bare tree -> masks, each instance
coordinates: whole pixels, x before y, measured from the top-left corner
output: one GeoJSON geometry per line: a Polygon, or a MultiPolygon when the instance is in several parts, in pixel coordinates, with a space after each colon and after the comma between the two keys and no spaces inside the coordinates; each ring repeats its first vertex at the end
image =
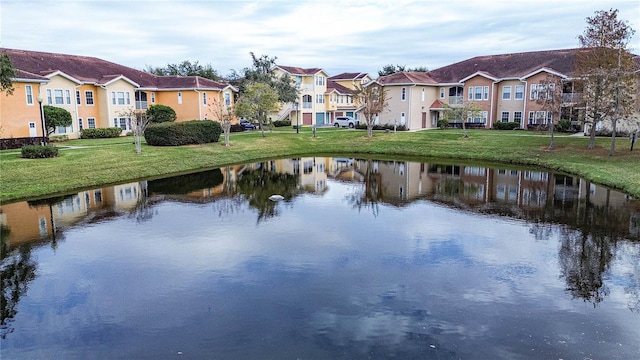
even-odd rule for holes
{"type": "Polygon", "coordinates": [[[382,85],[376,82],[370,82],[363,85],[359,83],[355,84],[354,95],[358,101],[361,110],[359,111],[364,117],[367,128],[367,133],[368,137],[373,137],[373,128],[377,116],[387,110],[388,102],[387,92],[382,85]]]}
{"type": "MultiPolygon", "coordinates": [[[[635,96],[635,86],[628,87],[624,84],[631,84],[630,80],[633,76],[634,65],[633,56],[627,49],[628,43],[635,32],[626,21],[618,20],[618,9],[606,11],[597,11],[593,17],[586,17],[587,27],[582,35],[578,36],[582,51],[577,53],[575,66],[576,76],[583,84],[584,89],[583,94],[587,109],[585,123],[590,123],[590,136],[589,149],[595,148],[595,137],[596,129],[606,119],[613,119],[613,135],[615,136],[615,122],[623,115],[633,111],[633,101],[626,100],[635,96]]],[[[615,146],[612,139],[612,152],[615,146]]]]}
{"type": "Polygon", "coordinates": [[[537,86],[537,96],[536,103],[542,106],[542,108],[546,113],[547,122],[550,139],[549,149],[555,149],[554,136],[555,120],[560,117],[562,101],[562,80],[557,76],[549,74],[537,86]]]}
{"type": "Polygon", "coordinates": [[[465,123],[467,122],[467,119],[472,119],[479,118],[482,113],[481,107],[475,102],[471,101],[472,102],[465,102],[461,105],[451,106],[445,103],[444,119],[450,122],[454,122],[461,121],[462,128],[463,130],[464,138],[468,138],[468,136],[465,123]]]}
{"type": "Polygon", "coordinates": [[[152,119],[152,117],[147,115],[145,111],[133,109],[132,107],[128,109],[123,111],[118,114],[119,116],[128,118],[130,123],[133,134],[136,154],[142,154],[142,139],[144,136],[144,132],[146,128],[152,119]]]}
{"type": "Polygon", "coordinates": [[[209,104],[212,114],[216,121],[220,122],[224,134],[225,140],[225,146],[228,147],[230,146],[229,139],[232,122],[235,118],[233,106],[226,106],[221,98],[222,97],[215,97],[209,104]]]}

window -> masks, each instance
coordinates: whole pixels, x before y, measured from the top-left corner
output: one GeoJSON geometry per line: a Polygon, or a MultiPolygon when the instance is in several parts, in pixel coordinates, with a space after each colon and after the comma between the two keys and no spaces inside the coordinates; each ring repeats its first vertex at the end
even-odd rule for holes
{"type": "MultiPolygon", "coordinates": [[[[444,99],[445,97],[445,89],[446,88],[442,87],[440,89],[440,99],[444,99]]],[[[424,99],[424,88],[423,90],[423,101],[424,99]]]]}
{"type": "Polygon", "coordinates": [[[93,92],[91,91],[85,91],[85,99],[86,105],[89,105],[93,106],[94,104],[93,92]]]}
{"type": "Polygon", "coordinates": [[[229,107],[230,105],[231,107],[231,94],[229,93],[224,93],[224,98],[225,106],[229,107]]]}
{"type": "Polygon", "coordinates": [[[546,84],[531,84],[530,89],[530,99],[533,100],[544,98],[547,98],[553,96],[554,88],[554,84],[544,85],[546,84]]]}
{"type": "Polygon", "coordinates": [[[127,92],[125,93],[126,95],[126,104],[129,105],[131,104],[130,93],[131,92],[127,92]]]}
{"type": "Polygon", "coordinates": [[[423,88],[421,92],[421,101],[425,101],[425,89],[423,88]]]}
{"type": "Polygon", "coordinates": [[[71,104],[71,95],[70,90],[66,89],[68,90],[65,90],[65,92],[66,104],[69,105],[71,104]]]}
{"type": "Polygon", "coordinates": [[[509,112],[502,112],[501,115],[501,122],[509,122],[509,112]]]}
{"type": "Polygon", "coordinates": [[[178,100],[178,104],[182,104],[182,92],[178,92],[177,94],[178,100]]]}
{"type": "Polygon", "coordinates": [[[324,95],[322,94],[316,94],[316,103],[319,104],[323,104],[324,102],[324,95]]]}
{"type": "Polygon", "coordinates": [[[514,113],[514,122],[521,123],[522,123],[522,113],[521,111],[517,111],[515,112],[514,113]]]}
{"type": "Polygon", "coordinates": [[[488,100],[489,94],[489,88],[488,86],[484,86],[483,89],[483,98],[484,100],[488,100]]]}
{"type": "Polygon", "coordinates": [[[118,92],[117,91],[117,95],[118,105],[125,105],[125,96],[124,92],[120,92],[122,91],[118,92]]]}
{"type": "Polygon", "coordinates": [[[88,128],[96,128],[95,118],[88,118],[87,120],[88,128]]]}
{"type": "Polygon", "coordinates": [[[155,93],[152,92],[151,95],[151,102],[153,105],[156,101],[155,100],[155,93]]]}
{"type": "Polygon", "coordinates": [[[66,134],[67,131],[66,127],[62,126],[58,126],[57,129],[57,133],[60,134],[66,134]]]}
{"type": "Polygon", "coordinates": [[[112,95],[112,104],[115,105],[116,103],[116,93],[112,91],[111,93],[112,95]]]}
{"type": "Polygon", "coordinates": [[[406,88],[404,87],[402,88],[401,89],[401,100],[404,101],[406,100],[406,88]]]}
{"type": "Polygon", "coordinates": [[[303,109],[306,108],[308,108],[306,109],[312,108],[312,97],[309,95],[305,95],[302,97],[303,103],[303,109]]]}
{"type": "Polygon", "coordinates": [[[468,100],[473,100],[474,87],[469,87],[468,96],[468,100]]]}
{"type": "Polygon", "coordinates": [[[81,95],[80,91],[76,90],[76,103],[77,105],[81,105],[81,95]]]}
{"type": "Polygon", "coordinates": [[[82,118],[79,118],[78,121],[78,127],[79,131],[82,131],[83,129],[83,123],[82,118]]]}
{"type": "Polygon", "coordinates": [[[206,92],[203,92],[203,105],[207,105],[207,99],[206,94],[207,96],[206,92]]]}
{"type": "Polygon", "coordinates": [[[127,118],[125,118],[121,117],[120,119],[119,117],[120,128],[122,128],[124,130],[128,129],[127,128],[127,118]]]}
{"type": "Polygon", "coordinates": [[[474,99],[477,100],[482,100],[482,93],[483,87],[479,86],[478,86],[476,87],[475,88],[475,94],[474,99]]]}
{"type": "Polygon", "coordinates": [[[55,104],[58,105],[62,105],[64,104],[63,91],[60,89],[56,89],[54,90],[54,94],[55,104]]]}
{"type": "Polygon", "coordinates": [[[325,83],[324,76],[320,75],[317,75],[315,79],[315,84],[318,86],[323,86],[325,83]]]}
{"type": "Polygon", "coordinates": [[[504,86],[502,89],[502,99],[505,100],[510,100],[511,98],[511,86],[504,86]]]}
{"type": "Polygon", "coordinates": [[[522,100],[524,97],[524,85],[517,85],[516,84],[515,89],[514,99],[518,100],[522,100]]]}
{"type": "Polygon", "coordinates": [[[53,104],[52,97],[52,93],[51,89],[46,89],[47,99],[47,103],[48,105],[52,105],[53,104]]]}
{"type": "Polygon", "coordinates": [[[32,86],[30,85],[26,85],[25,88],[26,97],[26,101],[27,105],[32,105],[34,104],[33,97],[32,86]]]}

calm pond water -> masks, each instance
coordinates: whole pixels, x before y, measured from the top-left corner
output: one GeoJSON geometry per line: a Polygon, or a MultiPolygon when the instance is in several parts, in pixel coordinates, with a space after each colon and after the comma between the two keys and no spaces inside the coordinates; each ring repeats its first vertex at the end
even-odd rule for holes
{"type": "Polygon", "coordinates": [[[577,178],[528,169],[315,157],[240,165],[172,178],[145,181],[91,190],[52,199],[0,205],[0,233],[2,237],[0,359],[514,359],[637,359],[640,355],[640,204],[626,196],[577,178]],[[274,193],[283,196],[281,201],[268,200],[274,193]]]}

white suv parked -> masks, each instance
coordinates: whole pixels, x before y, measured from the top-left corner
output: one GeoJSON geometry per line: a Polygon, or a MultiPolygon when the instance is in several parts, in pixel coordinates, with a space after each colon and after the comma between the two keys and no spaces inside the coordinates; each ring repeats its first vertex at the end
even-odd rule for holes
{"type": "Polygon", "coordinates": [[[339,116],[334,119],[334,126],[337,127],[345,127],[354,128],[359,122],[351,117],[349,116],[339,116]]]}

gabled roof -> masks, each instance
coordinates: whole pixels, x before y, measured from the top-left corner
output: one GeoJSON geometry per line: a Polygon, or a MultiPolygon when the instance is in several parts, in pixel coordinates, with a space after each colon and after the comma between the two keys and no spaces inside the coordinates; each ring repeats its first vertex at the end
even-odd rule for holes
{"type": "Polygon", "coordinates": [[[354,94],[353,90],[350,89],[344,86],[339,84],[336,82],[332,80],[328,80],[327,83],[327,89],[326,93],[336,92],[340,94],[354,94]]]}
{"type": "Polygon", "coordinates": [[[323,72],[325,71],[320,68],[304,68],[288,66],[281,65],[277,65],[275,66],[286,72],[292,75],[305,76],[312,76],[318,73],[319,72],[323,72]]]}
{"type": "Polygon", "coordinates": [[[500,80],[495,76],[485,71],[479,71],[477,72],[472,74],[462,79],[460,79],[460,82],[464,82],[474,77],[479,76],[495,81],[500,80]]]}
{"type": "Polygon", "coordinates": [[[364,73],[349,73],[345,72],[340,74],[329,77],[330,78],[327,79],[336,81],[343,80],[360,80],[368,76],[368,74],[364,73]]]}
{"type": "Polygon", "coordinates": [[[15,79],[20,81],[27,82],[36,82],[45,83],[49,81],[49,79],[43,76],[34,74],[18,69],[16,69],[16,75],[15,79]]]}
{"type": "Polygon", "coordinates": [[[472,58],[436,69],[428,72],[429,75],[439,83],[458,83],[474,74],[479,73],[490,74],[491,77],[498,79],[519,79],[540,69],[544,68],[553,69],[558,73],[570,76],[573,68],[576,55],[581,49],[565,49],[563,50],[554,50],[514,53],[508,54],[480,56],[472,58]]]}
{"type": "Polygon", "coordinates": [[[44,77],[56,75],[64,76],[73,81],[98,85],[105,85],[120,79],[127,81],[137,87],[156,90],[181,89],[205,89],[222,90],[228,88],[235,89],[231,86],[196,76],[177,77],[173,76],[159,76],[93,57],[11,49],[0,49],[9,56],[15,68],[20,71],[44,77]]]}
{"type": "Polygon", "coordinates": [[[406,84],[413,85],[434,85],[438,83],[427,73],[423,72],[407,72],[403,71],[388,75],[379,77],[375,80],[379,83],[383,85],[402,85],[406,84]]]}
{"type": "Polygon", "coordinates": [[[435,110],[439,109],[443,109],[445,108],[445,104],[441,101],[437,99],[430,105],[430,109],[435,110]]]}

